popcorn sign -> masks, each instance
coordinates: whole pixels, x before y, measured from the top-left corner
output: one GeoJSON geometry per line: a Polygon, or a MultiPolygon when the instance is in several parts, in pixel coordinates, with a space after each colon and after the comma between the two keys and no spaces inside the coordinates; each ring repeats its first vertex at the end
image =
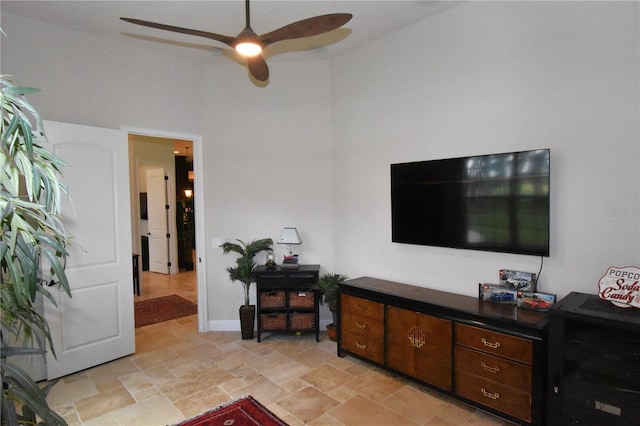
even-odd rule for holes
{"type": "Polygon", "coordinates": [[[598,294],[601,299],[609,301],[618,307],[627,308],[629,307],[640,308],[640,268],[628,266],[630,267],[609,267],[607,271],[599,281],[599,290],[598,294]]]}

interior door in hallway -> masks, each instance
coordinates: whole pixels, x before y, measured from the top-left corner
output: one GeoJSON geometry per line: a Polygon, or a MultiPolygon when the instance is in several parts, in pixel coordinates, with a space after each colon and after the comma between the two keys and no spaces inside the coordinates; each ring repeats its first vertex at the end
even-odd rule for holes
{"type": "Polygon", "coordinates": [[[164,168],[153,168],[146,171],[148,206],[149,246],[149,271],[154,272],[168,274],[170,273],[169,239],[169,211],[167,201],[167,180],[164,168]]]}
{"type": "Polygon", "coordinates": [[[62,211],[65,228],[72,241],[68,248],[66,271],[71,289],[71,298],[54,287],[50,288],[57,306],[45,299],[44,315],[50,327],[57,358],[49,350],[47,354],[47,378],[51,379],[70,374],[135,352],[130,201],[127,135],[123,131],[55,122],[45,122],[45,129],[54,152],[69,165],[63,171],[63,179],[69,189],[70,200],[63,199],[62,211]]]}

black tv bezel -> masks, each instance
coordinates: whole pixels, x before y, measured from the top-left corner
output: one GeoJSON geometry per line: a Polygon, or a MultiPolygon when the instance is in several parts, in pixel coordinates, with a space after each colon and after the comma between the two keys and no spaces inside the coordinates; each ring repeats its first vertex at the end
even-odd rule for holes
{"type": "Polygon", "coordinates": [[[534,149],[517,151],[472,155],[466,156],[396,163],[390,164],[391,215],[391,241],[394,243],[424,246],[489,252],[547,257],[550,257],[551,233],[551,148],[534,149]],[[539,249],[535,248],[529,249],[523,249],[516,247],[505,247],[493,245],[484,246],[463,244],[442,244],[430,242],[423,242],[396,237],[394,230],[396,225],[394,220],[393,175],[393,170],[394,166],[415,165],[425,163],[435,163],[449,161],[463,161],[472,158],[522,154],[536,151],[547,151],[548,165],[549,172],[547,176],[547,183],[549,190],[547,196],[547,202],[549,206],[547,224],[547,243],[546,248],[539,249]]]}

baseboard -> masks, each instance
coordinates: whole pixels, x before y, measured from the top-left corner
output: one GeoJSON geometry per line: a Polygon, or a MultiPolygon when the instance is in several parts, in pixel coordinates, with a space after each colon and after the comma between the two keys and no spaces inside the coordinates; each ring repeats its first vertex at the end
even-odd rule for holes
{"type": "Polygon", "coordinates": [[[320,330],[322,331],[326,329],[326,326],[334,322],[331,320],[320,320],[320,330]]]}
{"type": "Polygon", "coordinates": [[[240,322],[237,318],[236,320],[210,320],[208,323],[208,327],[207,331],[241,331],[240,322]]]}

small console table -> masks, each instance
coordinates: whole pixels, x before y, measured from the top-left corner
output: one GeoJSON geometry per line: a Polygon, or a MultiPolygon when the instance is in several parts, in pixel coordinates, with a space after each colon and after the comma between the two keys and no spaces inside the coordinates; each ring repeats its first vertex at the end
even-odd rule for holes
{"type": "Polygon", "coordinates": [[[311,288],[318,282],[320,265],[301,265],[297,268],[289,268],[279,265],[274,269],[268,269],[264,266],[255,267],[255,274],[257,286],[257,342],[261,341],[262,332],[301,331],[315,331],[317,341],[319,341],[319,293],[311,288]]]}
{"type": "Polygon", "coordinates": [[[544,313],[519,309],[512,305],[484,302],[476,298],[368,277],[349,280],[339,287],[338,310],[338,356],[351,355],[412,379],[450,396],[519,424],[528,425],[544,423],[544,402],[547,319],[544,313]]]}

